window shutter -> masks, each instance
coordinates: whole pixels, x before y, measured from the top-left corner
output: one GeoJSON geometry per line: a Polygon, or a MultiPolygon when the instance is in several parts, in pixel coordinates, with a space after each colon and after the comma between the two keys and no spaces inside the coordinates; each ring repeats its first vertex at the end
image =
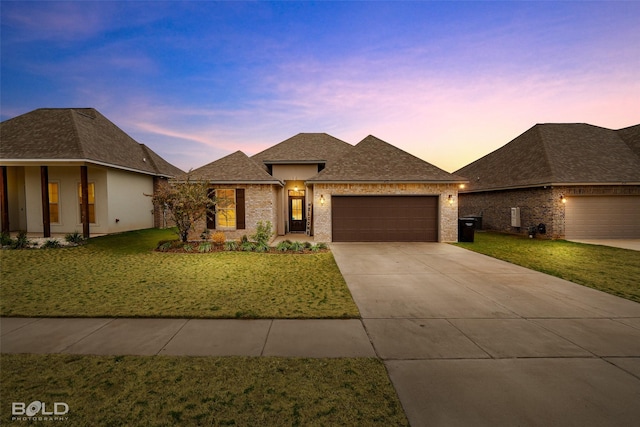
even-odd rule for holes
{"type": "MultiPolygon", "coordinates": [[[[207,212],[206,217],[206,228],[209,229],[216,229],[215,206],[214,209],[207,212]]],[[[208,197],[212,199],[215,197],[215,189],[210,189],[208,193],[208,197]]]]}
{"type": "Polygon", "coordinates": [[[236,229],[245,229],[245,189],[236,189],[236,229]]]}

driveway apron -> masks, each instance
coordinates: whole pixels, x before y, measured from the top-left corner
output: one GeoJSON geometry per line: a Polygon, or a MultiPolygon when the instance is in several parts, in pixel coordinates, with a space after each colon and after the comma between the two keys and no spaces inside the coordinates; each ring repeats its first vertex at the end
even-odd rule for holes
{"type": "Polygon", "coordinates": [[[333,243],[331,247],[337,263],[360,310],[363,323],[376,353],[384,362],[412,426],[548,426],[637,426],[640,413],[640,304],[623,299],[450,245],[437,243],[388,244],[365,243],[333,243]]]}

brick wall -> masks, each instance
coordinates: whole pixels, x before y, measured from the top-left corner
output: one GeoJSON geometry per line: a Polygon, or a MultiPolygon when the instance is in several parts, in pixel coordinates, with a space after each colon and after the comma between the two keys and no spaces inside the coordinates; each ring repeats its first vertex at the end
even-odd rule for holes
{"type": "Polygon", "coordinates": [[[440,196],[439,217],[439,242],[457,241],[458,197],[458,186],[454,184],[315,184],[313,192],[314,202],[314,213],[313,217],[314,237],[315,242],[332,242],[331,211],[331,195],[435,195],[440,196]],[[447,201],[450,194],[453,199],[452,205],[447,201]],[[320,201],[321,195],[324,199],[324,206],[320,201]]]}
{"type": "MultiPolygon", "coordinates": [[[[218,231],[223,231],[228,240],[238,240],[244,235],[250,236],[256,232],[257,225],[258,221],[271,221],[274,233],[276,224],[276,198],[277,188],[273,185],[245,184],[240,185],[218,184],[211,187],[217,189],[236,189],[241,188],[245,189],[245,229],[235,230],[215,230],[218,231]]],[[[189,240],[200,240],[200,234],[206,229],[206,223],[203,219],[195,226],[193,231],[189,235],[189,240]]],[[[212,234],[215,231],[211,230],[212,234]]]]}
{"type": "Polygon", "coordinates": [[[459,193],[460,216],[466,216],[477,215],[482,216],[482,225],[484,229],[505,232],[523,234],[527,233],[527,227],[544,223],[547,231],[545,238],[564,238],[565,232],[565,205],[561,201],[561,195],[569,198],[574,195],[586,196],[591,195],[619,195],[640,194],[640,186],[551,186],[544,187],[469,193],[459,193]],[[521,228],[511,227],[511,207],[520,207],[521,215],[521,228]]]}

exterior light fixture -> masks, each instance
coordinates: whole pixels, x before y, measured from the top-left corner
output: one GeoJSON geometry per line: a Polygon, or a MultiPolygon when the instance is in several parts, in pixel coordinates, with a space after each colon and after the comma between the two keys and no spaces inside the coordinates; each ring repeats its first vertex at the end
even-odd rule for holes
{"type": "Polygon", "coordinates": [[[563,196],[565,195],[561,195],[560,198],[560,200],[563,204],[567,202],[567,199],[563,196]]]}
{"type": "Polygon", "coordinates": [[[453,204],[453,197],[454,196],[450,195],[449,194],[448,199],[449,204],[453,204]]]}
{"type": "Polygon", "coordinates": [[[459,187],[460,189],[464,189],[465,188],[465,184],[460,184],[459,187]]]}
{"type": "Polygon", "coordinates": [[[294,186],[294,191],[296,191],[297,193],[298,189],[298,186],[296,186],[298,185],[294,186]]]}
{"type": "Polygon", "coordinates": [[[320,197],[320,202],[321,206],[324,206],[325,200],[322,194],[320,197]]]}

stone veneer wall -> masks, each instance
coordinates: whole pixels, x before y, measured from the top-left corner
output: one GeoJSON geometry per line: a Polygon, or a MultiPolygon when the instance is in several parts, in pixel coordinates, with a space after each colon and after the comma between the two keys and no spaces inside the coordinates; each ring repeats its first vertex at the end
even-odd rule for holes
{"type": "Polygon", "coordinates": [[[315,242],[332,242],[331,195],[435,195],[440,196],[438,233],[440,242],[457,241],[458,229],[457,223],[458,215],[458,186],[454,184],[391,184],[314,184],[313,199],[314,213],[313,218],[314,238],[315,242]],[[453,204],[448,203],[448,195],[453,196],[453,204]],[[322,196],[325,201],[323,206],[319,200],[322,196]]]}
{"type": "MultiPolygon", "coordinates": [[[[276,186],[268,184],[242,184],[238,185],[222,184],[211,185],[212,188],[221,189],[237,189],[241,188],[245,189],[245,229],[235,230],[211,230],[212,233],[216,231],[222,231],[228,240],[239,240],[243,235],[250,236],[256,232],[258,221],[271,221],[274,234],[277,220],[276,203],[276,186]]],[[[195,230],[189,236],[189,240],[199,240],[201,234],[205,228],[205,222],[204,220],[196,224],[195,230]]]]}
{"type": "Polygon", "coordinates": [[[482,216],[482,225],[483,229],[522,234],[527,233],[527,227],[544,223],[546,227],[546,238],[565,238],[565,205],[561,201],[561,196],[565,196],[569,204],[571,196],[621,195],[640,194],[640,186],[558,186],[556,187],[546,187],[467,193],[459,193],[460,216],[482,216]],[[521,225],[519,229],[511,227],[511,207],[520,207],[521,213],[521,225]]]}

